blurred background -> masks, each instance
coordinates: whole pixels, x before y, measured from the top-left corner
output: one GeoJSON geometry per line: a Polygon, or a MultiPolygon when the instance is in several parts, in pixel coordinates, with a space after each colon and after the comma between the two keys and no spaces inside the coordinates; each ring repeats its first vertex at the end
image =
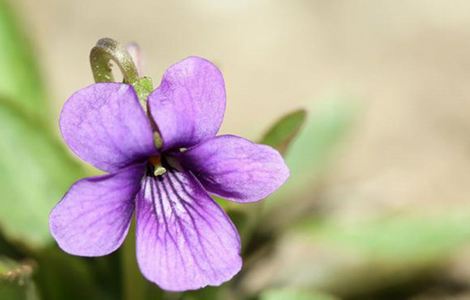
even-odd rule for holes
{"type": "MultiPolygon", "coordinates": [[[[97,299],[120,299],[120,278],[111,271],[119,260],[118,254],[105,258],[84,260],[63,255],[55,247],[47,231],[47,214],[75,179],[94,172],[66,153],[57,134],[57,120],[63,102],[75,91],[92,83],[88,53],[100,37],[111,37],[122,42],[135,41],[141,46],[144,57],[144,74],[152,77],[157,86],[166,67],[190,55],[202,56],[216,63],[225,76],[228,102],[222,133],[231,133],[257,140],[282,116],[297,109],[305,109],[309,115],[285,156],[293,173],[288,185],[267,200],[246,249],[245,270],[230,284],[238,299],[470,299],[470,47],[470,3],[466,1],[376,1],[372,0],[220,1],[167,1],[145,0],[124,1],[0,0],[0,97],[4,106],[0,111],[0,194],[0,224],[4,233],[0,245],[4,274],[0,290],[14,299],[80,299],[85,292],[97,299]]],[[[162,295],[163,299],[186,299],[184,295],[162,295]]]]}

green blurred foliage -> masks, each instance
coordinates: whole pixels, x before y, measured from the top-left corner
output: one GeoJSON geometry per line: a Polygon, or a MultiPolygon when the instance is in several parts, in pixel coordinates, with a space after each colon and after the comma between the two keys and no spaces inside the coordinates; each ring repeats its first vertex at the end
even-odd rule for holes
{"type": "Polygon", "coordinates": [[[121,271],[119,261],[119,255],[116,253],[100,258],[84,258],[69,255],[54,245],[51,245],[38,251],[34,254],[38,267],[33,280],[37,283],[41,299],[58,299],[79,300],[83,299],[96,300],[110,300],[119,299],[121,292],[121,271]]]}
{"type": "Polygon", "coordinates": [[[285,300],[289,299],[296,300],[335,300],[339,298],[322,293],[311,291],[298,290],[292,289],[274,289],[272,290],[267,290],[261,294],[260,300],[285,300]]]}
{"type": "MultiPolygon", "coordinates": [[[[266,261],[265,265],[282,262],[282,273],[276,275],[270,280],[291,288],[310,288],[322,290],[347,299],[380,299],[381,295],[388,295],[389,299],[404,299],[408,294],[433,284],[449,275],[445,271],[455,255],[459,254],[459,250],[468,245],[470,240],[469,207],[464,207],[460,210],[450,209],[446,211],[423,211],[411,210],[391,215],[377,215],[369,217],[345,219],[327,215],[305,218],[284,232],[276,246],[282,250],[266,261]]],[[[259,270],[254,269],[254,275],[247,279],[257,277],[259,270]]]]}
{"type": "Polygon", "coordinates": [[[413,264],[414,263],[428,263],[446,258],[456,249],[470,241],[470,222],[469,218],[470,208],[459,210],[450,210],[426,214],[419,211],[410,211],[390,216],[377,216],[373,218],[350,221],[327,220],[322,222],[316,219],[305,222],[299,226],[298,230],[305,233],[307,237],[319,244],[332,246],[338,249],[348,249],[352,252],[357,251],[362,253],[370,259],[379,260],[391,263],[396,262],[413,264]]]}
{"type": "Polygon", "coordinates": [[[291,171],[291,177],[288,184],[280,191],[287,192],[291,189],[299,191],[304,191],[315,182],[316,177],[324,172],[331,162],[344,139],[352,128],[359,112],[359,106],[348,97],[337,97],[333,98],[329,98],[313,104],[309,108],[309,118],[298,137],[293,143],[287,156],[287,163],[291,171]]]}
{"type": "MultiPolygon", "coordinates": [[[[290,199],[299,197],[301,193],[311,190],[320,175],[324,174],[331,161],[335,156],[344,139],[349,133],[353,126],[360,109],[355,102],[348,98],[342,97],[330,98],[312,104],[308,108],[309,116],[295,140],[292,143],[286,156],[286,160],[290,169],[291,175],[287,183],[278,191],[274,195],[275,200],[271,199],[270,204],[276,203],[278,199],[290,199]]],[[[278,204],[282,204],[281,200],[278,204]]]]}
{"type": "Polygon", "coordinates": [[[277,149],[281,154],[285,155],[288,147],[299,132],[301,128],[304,124],[306,120],[307,114],[306,110],[301,109],[290,113],[284,116],[272,125],[272,126],[266,133],[261,140],[261,143],[264,144],[269,145],[277,149]]]}
{"type": "Polygon", "coordinates": [[[72,182],[83,174],[80,167],[71,159],[62,147],[39,120],[24,113],[11,103],[0,99],[0,192],[3,196],[0,205],[0,222],[5,234],[13,239],[19,239],[31,246],[43,246],[52,241],[48,228],[48,216],[51,209],[62,196],[72,182]]]}
{"type": "Polygon", "coordinates": [[[7,1],[0,0],[0,138],[0,192],[3,196],[0,206],[0,224],[4,232],[9,238],[20,241],[31,247],[43,246],[51,242],[47,221],[48,215],[52,207],[61,197],[71,183],[83,175],[81,167],[72,160],[62,146],[51,132],[45,118],[48,112],[49,103],[45,96],[45,90],[41,76],[39,72],[35,54],[15,15],[7,1]]]}
{"type": "Polygon", "coordinates": [[[0,43],[1,47],[0,52],[0,97],[10,99],[26,110],[30,113],[38,114],[44,117],[48,112],[48,104],[45,100],[45,89],[43,84],[43,80],[38,68],[38,63],[35,59],[36,55],[24,31],[7,1],[5,0],[0,0],[0,43]]]}
{"type": "Polygon", "coordinates": [[[293,141],[285,158],[291,174],[287,182],[266,201],[261,222],[268,231],[275,231],[295,222],[304,215],[309,212],[308,208],[316,201],[314,191],[321,182],[320,178],[326,174],[330,165],[336,156],[344,141],[352,129],[360,111],[359,106],[349,98],[341,97],[335,97],[314,103],[308,108],[309,116],[299,133],[293,141]],[[289,205],[290,209],[286,210],[284,205],[289,205]],[[311,194],[307,198],[306,194],[311,194]]]}
{"type": "Polygon", "coordinates": [[[5,257],[0,257],[0,299],[5,300],[36,300],[40,299],[37,293],[36,287],[31,277],[33,270],[33,266],[28,263],[21,264],[5,257]]]}

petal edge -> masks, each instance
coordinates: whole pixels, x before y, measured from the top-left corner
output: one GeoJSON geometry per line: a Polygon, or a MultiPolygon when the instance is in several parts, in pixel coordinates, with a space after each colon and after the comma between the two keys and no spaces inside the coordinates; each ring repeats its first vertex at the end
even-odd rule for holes
{"type": "Polygon", "coordinates": [[[140,187],[140,180],[144,169],[141,164],[124,169],[117,173],[83,179],[76,182],[69,190],[62,199],[53,209],[50,214],[49,221],[50,232],[62,250],[73,255],[92,257],[106,255],[116,250],[122,243],[127,234],[134,209],[134,198],[140,187]]]}
{"type": "Polygon", "coordinates": [[[161,179],[147,178],[145,186],[137,196],[136,220],[137,230],[136,238],[138,263],[141,271],[147,279],[155,283],[165,290],[174,291],[181,291],[198,289],[208,285],[217,286],[230,279],[241,269],[240,240],[235,227],[223,210],[211,199],[192,175],[188,173],[177,172],[173,170],[168,172],[161,179]]]}
{"type": "Polygon", "coordinates": [[[60,118],[60,125],[62,136],[70,148],[77,156],[103,171],[114,172],[135,162],[142,158],[155,154],[157,151],[153,143],[153,135],[150,123],[139,103],[136,93],[132,86],[120,83],[97,83],[82,89],[72,95],[66,102],[63,107],[60,118]]]}
{"type": "Polygon", "coordinates": [[[203,142],[179,155],[181,161],[184,167],[192,171],[208,192],[229,200],[240,202],[252,202],[261,200],[277,190],[289,177],[289,170],[279,152],[269,146],[255,143],[240,137],[232,135],[221,135],[203,142]]]}
{"type": "Polygon", "coordinates": [[[218,131],[222,123],[225,110],[225,88],[223,76],[218,68],[212,63],[205,59],[197,57],[188,57],[167,69],[163,76],[160,86],[149,95],[149,106],[151,114],[158,128],[163,140],[163,146],[165,150],[182,147],[189,147],[214,136],[218,131]]]}

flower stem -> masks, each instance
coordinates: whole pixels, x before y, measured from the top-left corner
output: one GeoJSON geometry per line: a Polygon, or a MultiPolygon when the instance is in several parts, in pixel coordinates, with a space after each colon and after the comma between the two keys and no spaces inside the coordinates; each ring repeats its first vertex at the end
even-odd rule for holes
{"type": "Polygon", "coordinates": [[[137,82],[139,78],[138,71],[127,49],[111,38],[101,38],[90,52],[90,63],[95,82],[115,82],[111,66],[111,62],[114,62],[120,69],[123,75],[125,83],[133,84],[137,82]]]}
{"type": "MultiPolygon", "coordinates": [[[[162,139],[148,110],[147,102],[147,98],[153,90],[153,84],[151,78],[144,76],[140,77],[137,67],[132,57],[126,48],[116,41],[110,38],[103,38],[97,41],[96,47],[93,47],[90,53],[90,63],[95,82],[113,82],[115,81],[112,70],[112,62],[114,62],[119,68],[123,76],[124,83],[131,84],[134,88],[139,99],[140,104],[148,116],[154,129],[154,143],[157,148],[161,148],[163,143],[162,139]]],[[[138,50],[138,45],[134,44],[131,46],[138,50]]]]}
{"type": "Polygon", "coordinates": [[[162,291],[146,280],[144,278],[141,274],[136,261],[135,234],[135,221],[133,221],[127,237],[121,249],[121,262],[123,278],[123,295],[122,299],[127,300],[155,300],[162,299],[162,291]]]}
{"type": "MultiPolygon", "coordinates": [[[[114,40],[109,38],[103,38],[98,41],[95,47],[93,47],[90,53],[90,63],[95,82],[115,82],[112,70],[112,61],[118,66],[123,76],[124,83],[131,84],[134,88],[144,110],[146,110],[146,105],[147,97],[153,89],[152,81],[146,77],[139,77],[139,73],[133,60],[127,49],[114,40]]],[[[140,272],[136,261],[135,226],[134,217],[127,237],[120,251],[122,271],[123,289],[123,300],[144,300],[151,299],[153,300],[162,299],[163,292],[150,282],[146,281],[140,272]]]]}
{"type": "Polygon", "coordinates": [[[134,232],[135,226],[133,221],[127,237],[122,247],[121,256],[121,261],[123,281],[123,299],[127,300],[136,299],[145,299],[145,286],[140,277],[139,271],[137,266],[135,262],[136,261],[135,250],[135,234],[134,232]]]}

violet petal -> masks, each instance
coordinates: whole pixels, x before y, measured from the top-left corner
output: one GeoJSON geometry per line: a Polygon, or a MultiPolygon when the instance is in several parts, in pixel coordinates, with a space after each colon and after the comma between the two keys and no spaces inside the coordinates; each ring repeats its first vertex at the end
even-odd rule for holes
{"type": "Polygon", "coordinates": [[[259,200],[266,197],[277,189],[286,181],[289,176],[289,170],[279,152],[268,146],[254,143],[243,138],[231,135],[223,135],[208,140],[196,146],[181,154],[180,158],[184,167],[191,170],[200,181],[207,191],[227,199],[239,202],[251,202],[259,200]]]}
{"type": "Polygon", "coordinates": [[[149,97],[150,112],[156,123],[163,140],[163,149],[168,149],[182,147],[189,147],[216,135],[221,125],[225,109],[225,90],[224,81],[221,73],[215,65],[204,59],[197,57],[190,57],[172,66],[165,72],[160,85],[149,97]]]}
{"type": "Polygon", "coordinates": [[[209,285],[219,285],[230,279],[241,269],[240,242],[236,229],[226,214],[208,194],[191,174],[169,170],[161,177],[146,177],[142,188],[137,197],[136,220],[137,257],[141,271],[147,279],[155,283],[165,290],[176,291],[193,290],[209,285]]]}
{"type": "Polygon", "coordinates": [[[63,137],[73,152],[87,162],[104,171],[113,172],[132,163],[156,153],[156,149],[153,143],[153,135],[150,123],[139,103],[136,93],[130,85],[117,83],[98,83],[84,88],[72,95],[64,105],[60,119],[60,126],[63,137]]]}
{"type": "Polygon", "coordinates": [[[76,182],[52,211],[49,218],[50,231],[61,248],[70,254],[82,256],[101,256],[111,253],[119,247],[127,234],[134,209],[134,199],[140,187],[140,181],[144,173],[145,165],[134,165],[115,173],[102,176],[86,178],[76,182]]]}

